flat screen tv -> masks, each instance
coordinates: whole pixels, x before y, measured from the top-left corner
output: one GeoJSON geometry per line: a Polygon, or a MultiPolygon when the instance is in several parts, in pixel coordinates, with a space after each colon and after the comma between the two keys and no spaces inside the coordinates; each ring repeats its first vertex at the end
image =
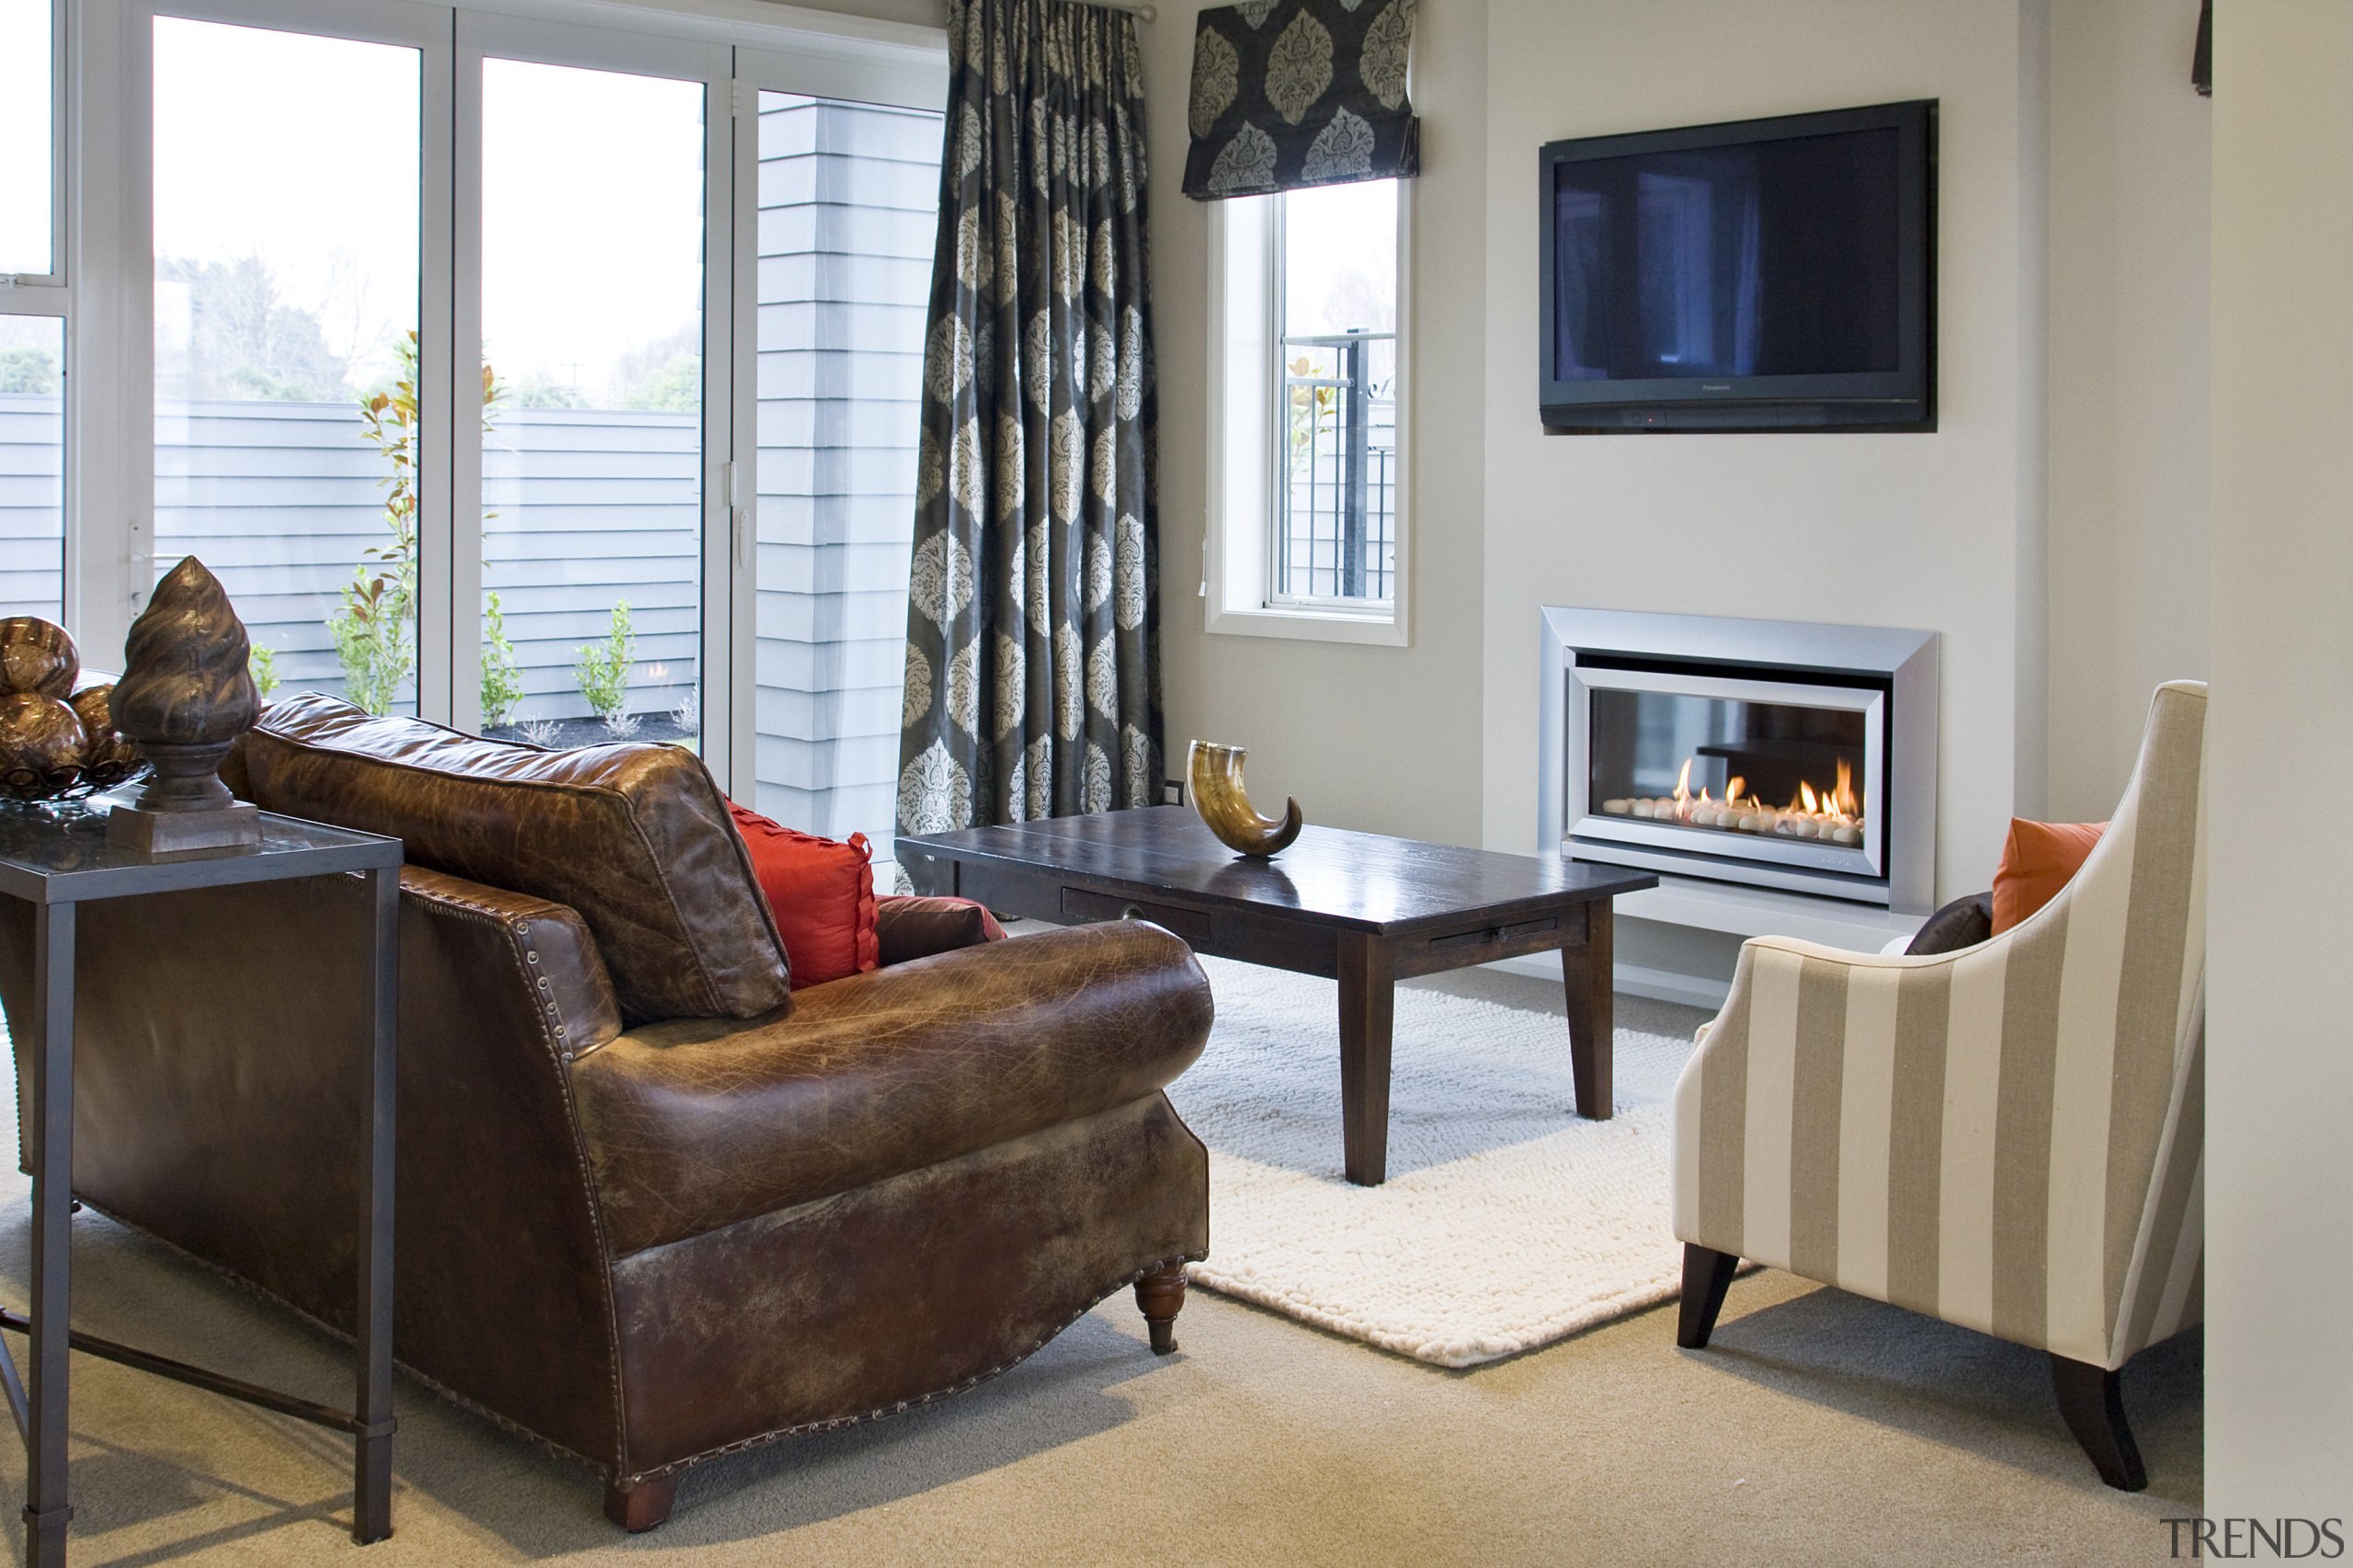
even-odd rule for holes
{"type": "Polygon", "coordinates": [[[1550,143],[1541,149],[1540,405],[1547,428],[1579,433],[1688,430],[1934,429],[1935,101],[1923,101],[1550,143]]]}

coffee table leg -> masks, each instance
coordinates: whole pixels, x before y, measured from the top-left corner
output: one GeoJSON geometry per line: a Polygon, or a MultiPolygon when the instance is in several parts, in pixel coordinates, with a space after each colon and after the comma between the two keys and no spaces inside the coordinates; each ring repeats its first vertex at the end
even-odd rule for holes
{"type": "Polygon", "coordinates": [[[1578,1114],[1589,1119],[1609,1119],[1613,1114],[1612,1058],[1614,1033],[1614,915],[1608,900],[1602,900],[1586,905],[1587,932],[1584,944],[1562,949],[1574,1091],[1578,1114]]]}
{"type": "Polygon", "coordinates": [[[1393,1009],[1394,960],[1386,942],[1376,937],[1351,933],[1340,937],[1338,967],[1345,1174],[1351,1184],[1380,1186],[1385,1178],[1393,1009]]]}

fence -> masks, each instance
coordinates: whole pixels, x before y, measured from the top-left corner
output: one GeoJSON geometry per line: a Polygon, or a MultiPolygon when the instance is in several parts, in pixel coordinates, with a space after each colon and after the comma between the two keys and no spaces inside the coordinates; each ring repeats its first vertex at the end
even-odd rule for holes
{"type": "Polygon", "coordinates": [[[56,395],[0,394],[0,615],[39,615],[54,620],[60,616],[63,594],[62,400],[56,395]]]}
{"type": "Polygon", "coordinates": [[[1285,337],[1283,515],[1278,537],[1274,580],[1279,593],[1288,597],[1386,601],[1393,595],[1395,473],[1394,334],[1357,333],[1285,337]]]}

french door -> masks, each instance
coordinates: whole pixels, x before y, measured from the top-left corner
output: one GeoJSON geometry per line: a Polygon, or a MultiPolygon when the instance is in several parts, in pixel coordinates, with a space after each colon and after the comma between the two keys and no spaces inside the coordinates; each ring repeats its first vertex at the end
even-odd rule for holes
{"type": "Polygon", "coordinates": [[[124,362],[153,382],[153,509],[131,522],[130,614],[161,570],[196,552],[225,580],[280,691],[320,687],[370,708],[563,745],[628,735],[695,746],[731,792],[803,829],[889,841],[925,300],[936,210],[945,44],[801,34],[777,50],[722,40],[698,18],[664,35],[386,0],[363,8],[303,0],[170,0],[124,9],[127,170],[123,227],[138,263],[126,313],[147,318],[124,362]]]}

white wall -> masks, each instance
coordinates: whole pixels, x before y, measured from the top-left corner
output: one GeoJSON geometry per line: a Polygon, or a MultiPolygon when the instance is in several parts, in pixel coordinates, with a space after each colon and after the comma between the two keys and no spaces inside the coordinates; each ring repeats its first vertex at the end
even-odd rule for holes
{"type": "Polygon", "coordinates": [[[1262,804],[1295,795],[1310,822],[1466,844],[1479,840],[1483,518],[1482,280],[1487,167],[1481,97],[1485,67],[1484,0],[1421,0],[1410,93],[1423,119],[1423,174],[1414,191],[1412,405],[1412,646],[1385,649],[1205,632],[1199,587],[1206,491],[1207,210],[1181,194],[1195,3],[1161,0],[1158,20],[1142,27],[1149,111],[1154,303],[1159,415],[1163,646],[1167,744],[1173,761],[1195,737],[1246,746],[1251,793],[1262,804]]]}
{"type": "Polygon", "coordinates": [[[2052,8],[2050,213],[2050,777],[2047,810],[2059,820],[2105,820],[2120,796],[2136,753],[2148,695],[2164,679],[2206,675],[2207,597],[2210,104],[2188,85],[2198,6],[2136,0],[2065,0],[2052,8]]]}
{"type": "MultiPolygon", "coordinates": [[[[1427,146],[1415,255],[1420,554],[1415,647],[1403,652],[1204,636],[1191,597],[1203,498],[1205,219],[1177,194],[1194,6],[1175,3],[1142,30],[1153,118],[1170,740],[1209,734],[1250,745],[1260,794],[1299,793],[1312,819],[1526,850],[1534,837],[1535,607],[1547,602],[1926,626],[1947,633],[1940,888],[1947,896],[1985,886],[2009,813],[2104,817],[2120,792],[2154,684],[2204,670],[2206,103],[2187,87],[2193,0],[1428,0],[1417,20],[1415,95],[1427,146]],[[1940,429],[1933,435],[1545,437],[1534,414],[1535,148],[1557,137],[1910,97],[1941,98],[1940,429]]],[[[1731,945],[1696,939],[1656,947],[1643,961],[1724,971],[1731,945]]]]}
{"type": "Polygon", "coordinates": [[[2040,6],[1942,0],[1779,0],[1737,6],[1701,0],[1491,0],[1488,32],[1488,187],[1498,195],[1487,212],[1484,839],[1495,847],[1534,847],[1537,608],[1544,603],[1918,627],[1944,634],[1938,887],[1962,892],[1986,885],[2017,794],[2018,772],[2039,767],[2040,738],[2020,716],[2019,689],[2040,687],[2040,6]],[[1537,416],[1535,155],[1552,139],[1916,98],[1940,98],[1938,419],[1935,433],[1547,437],[1537,416]]]}
{"type": "Polygon", "coordinates": [[[2207,1431],[2207,1512],[2216,1515],[2353,1517],[2353,1167],[2347,1128],[2353,1107],[2353,1048],[2341,986],[2353,835],[2284,834],[2265,815],[2222,808],[2249,758],[2274,762],[2290,779],[2336,780],[2353,772],[2353,445],[2346,437],[2353,386],[2353,8],[2337,0],[2227,0],[2217,7],[2213,156],[2213,538],[2210,625],[2214,690],[2209,734],[2211,813],[2207,1431]]]}

